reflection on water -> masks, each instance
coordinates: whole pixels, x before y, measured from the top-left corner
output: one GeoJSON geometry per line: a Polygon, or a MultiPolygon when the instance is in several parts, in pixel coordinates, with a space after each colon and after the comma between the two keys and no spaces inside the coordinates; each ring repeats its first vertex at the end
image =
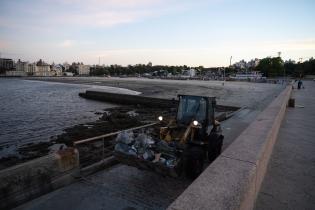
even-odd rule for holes
{"type": "Polygon", "coordinates": [[[16,147],[31,142],[48,141],[51,136],[62,133],[63,129],[70,126],[95,120],[98,116],[93,113],[100,111],[113,105],[95,101],[83,99],[77,94],[84,91],[89,87],[85,85],[78,85],[24,80],[18,79],[12,79],[0,78],[0,158],[8,154],[14,152],[16,147]]]}

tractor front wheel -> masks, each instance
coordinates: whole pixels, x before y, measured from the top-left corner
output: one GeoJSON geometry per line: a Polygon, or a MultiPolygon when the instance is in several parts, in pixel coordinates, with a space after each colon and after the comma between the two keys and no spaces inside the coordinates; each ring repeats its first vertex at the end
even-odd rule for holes
{"type": "Polygon", "coordinates": [[[208,147],[208,160],[211,162],[213,162],[221,153],[223,142],[224,137],[222,135],[220,136],[215,140],[213,139],[209,142],[208,147]]]}
{"type": "Polygon", "coordinates": [[[203,171],[204,159],[204,152],[203,148],[197,146],[194,146],[187,148],[185,152],[185,172],[187,177],[190,178],[194,179],[198,177],[202,172],[203,171]]]}

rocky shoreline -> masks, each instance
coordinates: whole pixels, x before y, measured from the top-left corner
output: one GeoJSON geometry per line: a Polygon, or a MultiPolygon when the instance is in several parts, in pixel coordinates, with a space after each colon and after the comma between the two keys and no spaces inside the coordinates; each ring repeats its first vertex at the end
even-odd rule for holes
{"type": "Polygon", "coordinates": [[[0,170],[37,158],[41,157],[61,148],[72,146],[74,141],[85,139],[113,132],[133,127],[143,125],[156,120],[158,116],[162,114],[163,116],[168,117],[174,114],[177,111],[172,108],[167,109],[163,108],[151,108],[140,106],[123,106],[105,109],[103,113],[98,112],[94,113],[100,116],[98,121],[75,125],[64,129],[62,134],[51,137],[50,141],[35,143],[31,143],[24,145],[17,150],[20,156],[11,156],[0,159],[0,170]]]}

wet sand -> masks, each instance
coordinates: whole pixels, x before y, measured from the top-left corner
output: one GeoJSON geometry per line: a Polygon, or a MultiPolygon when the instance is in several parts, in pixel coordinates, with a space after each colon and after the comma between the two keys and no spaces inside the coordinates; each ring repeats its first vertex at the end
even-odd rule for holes
{"type": "Polygon", "coordinates": [[[223,83],[222,81],[183,80],[166,80],[158,79],[136,78],[124,78],[112,77],[110,78],[104,77],[31,77],[26,79],[37,80],[77,84],[83,84],[99,86],[107,86],[124,88],[140,92],[145,96],[148,96],[160,98],[168,98],[166,99],[176,98],[178,94],[186,94],[197,95],[212,96],[217,97],[218,104],[236,106],[241,107],[246,106],[255,109],[259,109],[264,107],[270,101],[270,97],[273,98],[284,88],[284,85],[264,83],[234,82],[227,81],[223,83]]]}

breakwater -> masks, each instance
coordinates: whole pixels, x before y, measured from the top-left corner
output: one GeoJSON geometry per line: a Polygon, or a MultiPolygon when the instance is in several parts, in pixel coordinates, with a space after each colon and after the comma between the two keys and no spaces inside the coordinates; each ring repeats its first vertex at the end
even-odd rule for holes
{"type": "MultiPolygon", "coordinates": [[[[122,94],[105,92],[97,91],[91,91],[87,90],[89,91],[79,93],[79,96],[89,99],[107,102],[118,104],[131,105],[140,105],[148,107],[167,108],[176,108],[178,104],[178,100],[174,98],[172,99],[157,98],[138,95],[134,95],[122,94]]],[[[237,111],[240,107],[231,106],[225,105],[221,105],[217,104],[216,107],[216,111],[221,112],[233,112],[237,111]]]]}

